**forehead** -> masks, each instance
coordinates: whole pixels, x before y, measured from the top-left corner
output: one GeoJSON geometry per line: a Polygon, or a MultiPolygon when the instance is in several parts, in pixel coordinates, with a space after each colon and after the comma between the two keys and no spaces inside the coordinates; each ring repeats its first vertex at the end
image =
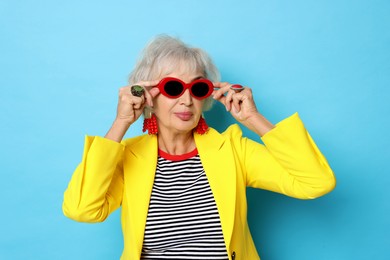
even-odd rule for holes
{"type": "Polygon", "coordinates": [[[186,60],[182,59],[180,60],[170,59],[166,59],[159,64],[158,75],[159,78],[166,77],[164,76],[171,75],[175,75],[178,77],[189,77],[193,76],[194,77],[205,76],[204,73],[204,69],[198,64],[193,60],[186,60]]]}

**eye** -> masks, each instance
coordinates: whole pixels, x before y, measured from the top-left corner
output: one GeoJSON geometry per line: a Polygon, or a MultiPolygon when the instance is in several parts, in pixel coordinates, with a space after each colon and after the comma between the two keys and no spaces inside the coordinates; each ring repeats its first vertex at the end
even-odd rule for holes
{"type": "Polygon", "coordinates": [[[182,93],[183,89],[183,85],[180,82],[176,81],[169,81],[165,84],[164,88],[165,92],[171,96],[178,96],[182,93]]]}
{"type": "Polygon", "coordinates": [[[194,84],[192,88],[192,92],[195,97],[203,97],[207,95],[209,91],[209,85],[203,82],[199,82],[199,83],[194,84]]]}

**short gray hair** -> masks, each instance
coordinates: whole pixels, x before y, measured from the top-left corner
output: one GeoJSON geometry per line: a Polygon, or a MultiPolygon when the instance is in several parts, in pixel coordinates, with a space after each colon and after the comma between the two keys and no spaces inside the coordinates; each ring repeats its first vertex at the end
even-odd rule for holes
{"type": "MultiPolygon", "coordinates": [[[[129,84],[131,85],[137,82],[155,80],[158,78],[171,73],[176,70],[187,69],[191,72],[200,73],[206,78],[214,82],[220,80],[220,74],[210,57],[206,52],[199,48],[193,48],[176,38],[166,35],[159,35],[148,44],[143,51],[134,69],[129,76],[129,84]]],[[[206,99],[204,106],[204,110],[207,110],[211,108],[214,99],[210,97],[206,99]]]]}

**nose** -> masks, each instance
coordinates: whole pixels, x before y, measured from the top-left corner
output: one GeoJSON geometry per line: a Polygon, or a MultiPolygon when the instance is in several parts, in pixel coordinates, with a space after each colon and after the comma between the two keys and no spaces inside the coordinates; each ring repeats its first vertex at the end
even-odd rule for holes
{"type": "Polygon", "coordinates": [[[192,102],[192,97],[190,93],[189,89],[186,89],[180,98],[180,103],[186,106],[190,106],[191,105],[193,101],[192,102]]]}

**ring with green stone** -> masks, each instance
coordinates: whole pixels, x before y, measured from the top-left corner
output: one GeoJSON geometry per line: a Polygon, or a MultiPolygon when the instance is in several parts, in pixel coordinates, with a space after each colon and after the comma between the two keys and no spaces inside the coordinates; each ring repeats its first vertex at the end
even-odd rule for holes
{"type": "Polygon", "coordinates": [[[131,87],[131,92],[133,96],[141,97],[144,93],[145,91],[143,87],[139,85],[134,85],[132,86],[131,87]]]}

